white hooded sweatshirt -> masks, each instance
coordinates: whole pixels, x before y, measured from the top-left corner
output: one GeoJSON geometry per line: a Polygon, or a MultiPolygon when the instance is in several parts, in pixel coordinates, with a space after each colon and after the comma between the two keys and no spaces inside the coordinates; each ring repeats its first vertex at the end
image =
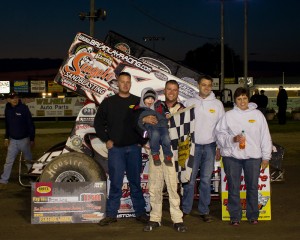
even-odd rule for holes
{"type": "Polygon", "coordinates": [[[241,110],[236,106],[231,110],[225,113],[225,114],[222,118],[217,125],[216,130],[218,144],[221,148],[221,156],[232,157],[238,159],[261,158],[264,160],[271,160],[272,144],[270,133],[267,122],[264,116],[260,111],[256,109],[257,105],[254,103],[248,103],[248,110],[241,110]],[[240,133],[244,130],[246,138],[246,145],[245,149],[239,149],[239,143],[232,140],[237,135],[242,134],[240,133]]]}
{"type": "Polygon", "coordinates": [[[187,107],[195,105],[195,144],[209,144],[216,141],[215,128],[218,122],[225,113],[224,108],[222,102],[216,99],[215,95],[212,91],[209,96],[205,98],[200,97],[198,93],[195,93],[194,97],[186,100],[184,104],[187,107]]]}

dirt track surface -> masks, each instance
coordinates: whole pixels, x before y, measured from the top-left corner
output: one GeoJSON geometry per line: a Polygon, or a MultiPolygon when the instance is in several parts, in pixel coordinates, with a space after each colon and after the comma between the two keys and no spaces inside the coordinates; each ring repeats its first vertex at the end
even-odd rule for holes
{"type": "MultiPolygon", "coordinates": [[[[134,219],[120,219],[118,222],[106,227],[101,227],[96,224],[58,224],[36,225],[31,225],[31,193],[29,188],[21,187],[18,183],[17,173],[15,169],[10,182],[5,189],[0,189],[0,204],[1,208],[0,229],[0,240],[30,240],[34,239],[45,240],[75,240],[80,239],[107,240],[163,240],[174,239],[178,240],[185,239],[199,239],[230,240],[234,239],[253,240],[284,240],[288,239],[295,240],[300,239],[300,222],[299,211],[300,191],[299,177],[300,173],[299,148],[299,144],[291,143],[284,164],[286,182],[272,183],[271,203],[272,221],[260,221],[258,225],[251,225],[243,221],[239,227],[234,227],[221,220],[221,202],[217,200],[211,202],[211,213],[214,217],[215,221],[211,223],[204,223],[199,217],[197,211],[197,203],[195,202],[192,214],[185,218],[185,223],[188,228],[188,233],[178,233],[172,228],[167,201],[164,202],[163,212],[162,227],[158,228],[151,232],[143,232],[143,225],[134,219]]],[[[278,134],[275,139],[277,143],[281,144],[280,139],[284,143],[294,142],[294,139],[300,139],[297,133],[286,136],[285,134],[278,134]]],[[[4,161],[2,158],[0,164],[2,169],[4,161]]]]}

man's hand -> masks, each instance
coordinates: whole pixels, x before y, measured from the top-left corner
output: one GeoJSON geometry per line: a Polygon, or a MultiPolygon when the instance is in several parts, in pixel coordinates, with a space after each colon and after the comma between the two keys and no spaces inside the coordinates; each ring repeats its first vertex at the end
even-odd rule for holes
{"type": "Polygon", "coordinates": [[[106,147],[107,149],[111,149],[112,148],[114,144],[112,140],[108,140],[106,143],[106,147]]]}
{"type": "Polygon", "coordinates": [[[262,160],[261,165],[261,167],[263,170],[267,168],[269,164],[269,161],[267,160],[262,160]]]}
{"type": "Polygon", "coordinates": [[[158,122],[157,118],[155,117],[157,116],[151,115],[144,117],[142,120],[143,123],[151,124],[152,125],[156,125],[158,122]]]}
{"type": "Polygon", "coordinates": [[[4,147],[8,147],[9,143],[9,139],[5,139],[4,142],[4,147]]]}

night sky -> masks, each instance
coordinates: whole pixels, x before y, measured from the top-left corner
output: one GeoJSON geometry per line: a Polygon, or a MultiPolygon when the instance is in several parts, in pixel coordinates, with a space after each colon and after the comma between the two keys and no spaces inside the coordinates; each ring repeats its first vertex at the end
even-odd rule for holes
{"type": "MultiPolygon", "coordinates": [[[[114,31],[157,51],[175,60],[183,60],[187,52],[203,45],[208,42],[212,43],[219,42],[220,36],[220,0],[214,0],[122,0],[95,0],[95,9],[102,8],[107,11],[107,17],[105,21],[100,20],[95,23],[95,37],[102,41],[109,30],[114,31]],[[155,42],[144,42],[142,37],[155,36],[166,38],[155,42]]],[[[89,20],[81,21],[78,16],[80,12],[89,12],[90,0],[18,0],[10,1],[1,1],[1,31],[0,58],[64,58],[71,43],[77,32],[83,32],[89,34],[89,20]]],[[[300,61],[300,0],[248,0],[248,46],[249,60],[268,61],[300,61]]],[[[225,42],[243,59],[244,27],[244,0],[225,0],[224,8],[225,14],[225,42]]]]}

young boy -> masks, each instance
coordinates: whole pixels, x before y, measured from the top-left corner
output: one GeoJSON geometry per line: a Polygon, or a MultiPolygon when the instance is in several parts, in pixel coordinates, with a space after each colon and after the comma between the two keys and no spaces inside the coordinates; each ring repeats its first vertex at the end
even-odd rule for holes
{"type": "Polygon", "coordinates": [[[164,163],[168,166],[173,166],[172,160],[173,154],[171,150],[170,140],[168,128],[169,128],[168,123],[169,114],[168,109],[158,98],[157,94],[154,89],[148,87],[143,89],[142,91],[140,103],[138,108],[141,112],[139,116],[138,125],[141,129],[146,130],[149,138],[150,147],[155,167],[161,165],[160,157],[159,156],[160,146],[161,144],[164,156],[164,163]],[[142,119],[146,116],[150,115],[156,116],[158,123],[155,125],[143,124],[142,119]]]}

